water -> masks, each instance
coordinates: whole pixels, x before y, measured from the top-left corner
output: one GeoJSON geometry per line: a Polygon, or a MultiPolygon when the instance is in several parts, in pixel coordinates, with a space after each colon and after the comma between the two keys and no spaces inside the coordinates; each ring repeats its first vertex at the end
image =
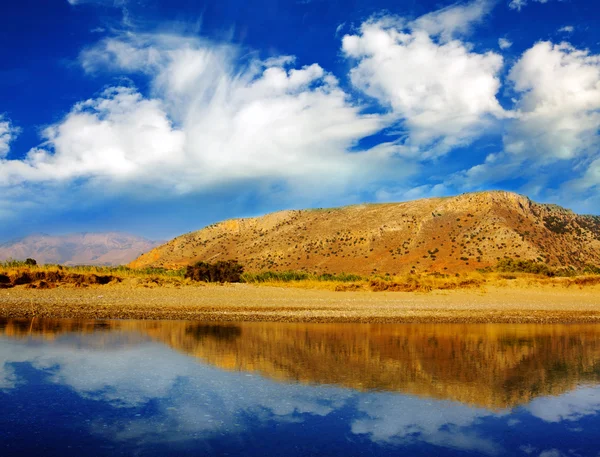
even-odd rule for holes
{"type": "Polygon", "coordinates": [[[260,323],[227,325],[187,322],[34,320],[0,320],[0,456],[89,456],[210,456],[464,456],[468,455],[557,457],[600,456],[600,325],[353,325],[260,323]]]}

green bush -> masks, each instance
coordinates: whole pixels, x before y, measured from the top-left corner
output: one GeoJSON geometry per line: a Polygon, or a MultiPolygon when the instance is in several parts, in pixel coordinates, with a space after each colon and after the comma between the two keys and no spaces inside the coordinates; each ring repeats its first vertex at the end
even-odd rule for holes
{"type": "Polygon", "coordinates": [[[184,277],[195,281],[216,282],[224,283],[225,282],[240,282],[244,267],[234,260],[228,260],[226,261],[217,261],[216,263],[212,264],[204,262],[198,262],[193,265],[189,265],[186,270],[184,277]]]}
{"type": "Polygon", "coordinates": [[[323,281],[328,281],[351,282],[364,280],[364,278],[358,275],[345,273],[334,274],[326,273],[320,275],[297,271],[286,271],[282,272],[270,271],[262,271],[264,272],[254,273],[249,272],[242,275],[242,282],[249,283],[274,282],[286,282],[310,280],[323,281]]]}
{"type": "Polygon", "coordinates": [[[265,272],[253,273],[244,273],[242,277],[242,281],[246,283],[255,283],[276,281],[285,282],[298,281],[302,280],[306,280],[310,278],[309,274],[304,272],[290,271],[281,272],[269,271],[263,271],[265,272]]]}

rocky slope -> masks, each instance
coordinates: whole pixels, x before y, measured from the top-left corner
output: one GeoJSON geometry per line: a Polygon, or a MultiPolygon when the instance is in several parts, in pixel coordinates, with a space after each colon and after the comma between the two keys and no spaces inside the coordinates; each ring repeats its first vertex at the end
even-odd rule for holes
{"type": "Polygon", "coordinates": [[[462,272],[493,265],[503,257],[543,261],[552,266],[582,266],[588,264],[600,265],[600,217],[578,215],[569,210],[553,205],[538,204],[521,195],[500,191],[466,194],[453,197],[427,199],[401,203],[356,205],[342,208],[284,211],[256,218],[228,220],[176,238],[146,253],[130,264],[134,267],[159,266],[170,268],[185,266],[192,262],[238,259],[248,271],[271,270],[301,270],[320,273],[400,274],[410,272],[462,272]]]}
{"type": "Polygon", "coordinates": [[[82,233],[59,236],[52,236],[43,234],[33,235],[11,242],[0,245],[0,261],[9,259],[24,260],[28,258],[34,258],[38,263],[45,264],[84,265],[118,265],[127,264],[144,252],[156,247],[159,243],[138,236],[121,233],[82,233]]]}

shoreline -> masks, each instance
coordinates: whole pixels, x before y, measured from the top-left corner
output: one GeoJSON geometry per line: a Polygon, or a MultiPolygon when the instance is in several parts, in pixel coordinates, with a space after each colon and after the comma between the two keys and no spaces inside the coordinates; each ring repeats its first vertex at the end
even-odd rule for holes
{"type": "Polygon", "coordinates": [[[123,285],[96,286],[84,288],[60,287],[46,290],[18,288],[0,290],[0,318],[29,318],[33,317],[87,319],[191,320],[223,322],[361,323],[600,323],[600,287],[574,288],[537,287],[525,288],[484,287],[466,290],[421,292],[338,292],[323,290],[237,284],[196,286],[140,288],[123,285]]]}

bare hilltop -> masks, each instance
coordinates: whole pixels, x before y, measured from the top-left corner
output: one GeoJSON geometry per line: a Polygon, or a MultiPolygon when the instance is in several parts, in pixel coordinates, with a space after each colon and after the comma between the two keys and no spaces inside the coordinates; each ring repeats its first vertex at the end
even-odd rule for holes
{"type": "Polygon", "coordinates": [[[131,263],[131,267],[155,267],[178,268],[196,261],[212,261],[236,259],[249,271],[271,270],[275,271],[300,270],[319,273],[400,274],[411,272],[464,272],[495,265],[502,258],[542,261],[552,267],[600,265],[600,217],[580,215],[558,206],[536,203],[524,196],[504,191],[492,191],[398,203],[354,205],[340,208],[282,211],[255,218],[227,220],[178,237],[144,254],[131,263]]]}

